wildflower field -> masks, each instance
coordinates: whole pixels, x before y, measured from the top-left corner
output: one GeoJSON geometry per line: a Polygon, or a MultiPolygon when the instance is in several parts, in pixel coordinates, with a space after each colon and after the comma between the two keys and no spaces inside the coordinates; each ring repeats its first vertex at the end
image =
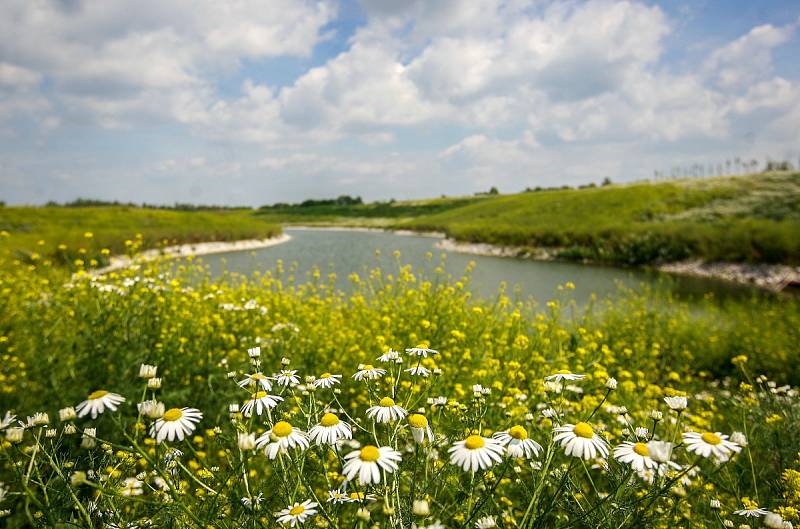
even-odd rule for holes
{"type": "Polygon", "coordinates": [[[212,279],[199,261],[155,262],[103,276],[17,260],[11,255],[0,265],[0,436],[0,527],[322,527],[365,528],[790,527],[800,521],[800,406],[797,395],[800,306],[790,298],[767,297],[725,302],[709,299],[688,303],[659,290],[620,291],[616,297],[579,308],[571,299],[569,282],[540,304],[515,300],[502,289],[490,300],[474,299],[469,290],[469,273],[449,278],[431,255],[434,272],[427,276],[404,263],[401,255],[383,256],[369,272],[349,275],[351,290],[335,289],[332,276],[296,277],[292,266],[280,264],[270,273],[212,279]]]}

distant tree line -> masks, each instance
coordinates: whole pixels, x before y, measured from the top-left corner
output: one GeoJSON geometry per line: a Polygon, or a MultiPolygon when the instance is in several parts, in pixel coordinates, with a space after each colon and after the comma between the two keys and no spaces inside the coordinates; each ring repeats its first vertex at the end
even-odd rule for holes
{"type": "MultiPolygon", "coordinates": [[[[349,206],[362,205],[363,201],[360,196],[352,197],[349,195],[341,195],[332,199],[308,199],[302,202],[293,204],[287,203],[277,203],[270,205],[261,206],[259,209],[278,209],[301,208],[308,208],[324,206],[349,206]]],[[[393,198],[389,203],[389,204],[394,202],[393,198]]]]}
{"type": "MultiPolygon", "coordinates": [[[[760,162],[756,159],[747,160],[739,157],[714,163],[694,163],[686,165],[672,167],[669,171],[654,170],[654,176],[657,181],[670,178],[681,178],[751,174],[759,172],[760,162]]],[[[767,158],[763,166],[762,172],[785,171],[795,170],[792,162],[787,160],[775,161],[767,158]]]]}
{"type": "Polygon", "coordinates": [[[125,202],[83,198],[78,198],[74,200],[62,203],[54,201],[49,201],[45,205],[49,207],[79,208],[90,207],[127,207],[162,210],[191,211],[209,211],[230,210],[253,209],[248,206],[205,205],[201,204],[182,203],[178,202],[171,205],[125,202]]]}

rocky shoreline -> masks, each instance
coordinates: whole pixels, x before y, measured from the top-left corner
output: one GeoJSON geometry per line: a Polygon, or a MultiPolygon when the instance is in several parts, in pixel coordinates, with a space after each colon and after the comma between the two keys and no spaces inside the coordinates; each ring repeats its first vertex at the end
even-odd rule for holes
{"type": "MultiPolygon", "coordinates": [[[[709,264],[699,260],[687,260],[678,262],[662,264],[655,267],[659,271],[676,274],[721,280],[760,287],[775,292],[779,292],[800,287],[800,267],[766,264],[730,263],[721,262],[709,264]]],[[[436,244],[436,247],[443,250],[477,255],[503,257],[511,257],[536,260],[551,261],[556,259],[558,248],[541,248],[533,249],[509,246],[498,246],[486,243],[468,243],[446,238],[436,244]]]]}

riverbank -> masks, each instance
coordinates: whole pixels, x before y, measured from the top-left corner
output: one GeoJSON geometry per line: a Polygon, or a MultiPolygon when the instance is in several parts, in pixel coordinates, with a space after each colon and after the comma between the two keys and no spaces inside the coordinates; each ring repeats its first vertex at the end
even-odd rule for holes
{"type": "MultiPolygon", "coordinates": [[[[745,285],[757,286],[775,292],[780,292],[800,285],[800,267],[781,265],[737,263],[708,263],[698,260],[689,260],[657,265],[654,268],[662,272],[727,281],[745,285]]],[[[437,248],[447,251],[486,256],[509,257],[545,261],[557,260],[558,248],[531,248],[507,246],[498,246],[486,243],[468,243],[446,238],[436,244],[437,248]]]]}
{"type": "Polygon", "coordinates": [[[111,258],[110,264],[105,267],[94,270],[94,273],[100,275],[128,267],[132,265],[153,260],[159,258],[179,258],[193,256],[199,256],[220,253],[261,249],[282,244],[292,239],[290,235],[283,233],[277,236],[265,239],[250,239],[235,241],[224,241],[195,243],[178,245],[144,251],[132,257],[126,256],[116,256],[111,258]]]}

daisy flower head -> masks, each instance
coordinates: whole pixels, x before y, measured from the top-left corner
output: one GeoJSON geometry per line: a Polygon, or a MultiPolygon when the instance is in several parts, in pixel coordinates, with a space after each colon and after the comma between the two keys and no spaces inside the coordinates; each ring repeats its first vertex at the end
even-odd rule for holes
{"type": "Polygon", "coordinates": [[[415,442],[419,444],[424,444],[427,437],[428,442],[432,443],[434,440],[433,433],[425,416],[421,414],[412,414],[408,416],[408,423],[415,442]]]}
{"type": "Polygon", "coordinates": [[[728,460],[733,453],[737,453],[741,451],[740,446],[728,440],[728,436],[717,432],[713,433],[709,432],[700,433],[696,432],[688,432],[683,434],[683,440],[686,445],[686,450],[690,453],[694,453],[702,457],[707,458],[714,456],[718,461],[723,462],[728,460]]]}
{"type": "Polygon", "coordinates": [[[275,377],[278,384],[285,387],[298,385],[300,381],[298,377],[296,376],[297,370],[290,370],[282,369],[275,377]]]}
{"type": "Polygon", "coordinates": [[[11,425],[16,418],[16,415],[12,414],[10,411],[6,411],[2,419],[0,419],[0,430],[4,429],[11,425]]]}
{"type": "Polygon", "coordinates": [[[449,448],[450,458],[450,462],[466,471],[474,473],[479,470],[485,470],[497,463],[502,462],[503,447],[497,440],[477,435],[470,435],[464,440],[455,442],[453,446],[449,448]]]}
{"type": "Polygon", "coordinates": [[[359,364],[358,370],[352,377],[355,381],[371,380],[379,378],[385,374],[387,371],[381,368],[377,368],[370,364],[359,364]]]}
{"type": "Polygon", "coordinates": [[[253,386],[259,386],[266,391],[270,391],[272,388],[271,378],[265,375],[261,372],[257,372],[246,376],[245,378],[237,382],[237,385],[242,388],[247,388],[253,386]]]}
{"type": "Polygon", "coordinates": [[[351,428],[348,423],[341,421],[337,415],[332,413],[325,413],[320,420],[320,423],[312,427],[308,432],[310,439],[319,446],[325,444],[334,445],[339,439],[352,439],[352,433],[351,428]]]}
{"type": "Polygon", "coordinates": [[[494,516],[487,516],[477,519],[474,525],[476,529],[491,529],[496,527],[496,522],[494,516]]]}
{"type": "Polygon", "coordinates": [[[668,406],[671,410],[678,411],[682,411],[686,409],[688,405],[688,401],[687,397],[683,396],[674,396],[670,397],[664,397],[664,401],[668,406]]]}
{"type": "Polygon", "coordinates": [[[123,485],[120,490],[120,493],[124,496],[130,497],[131,496],[137,496],[143,494],[143,482],[135,478],[126,478],[123,483],[123,485]]]}
{"type": "Polygon", "coordinates": [[[151,428],[151,437],[155,438],[157,443],[161,443],[166,439],[171,442],[175,440],[181,441],[195,430],[196,425],[202,418],[202,414],[199,410],[194,408],[185,407],[183,408],[173,408],[166,411],[160,419],[157,419],[151,428]]]}
{"type": "Polygon", "coordinates": [[[606,441],[595,433],[591,425],[584,422],[580,422],[576,424],[568,424],[554,429],[555,434],[554,441],[560,444],[565,450],[566,456],[572,456],[588,460],[598,457],[604,458],[608,456],[608,445],[606,441]]]}
{"type": "Polygon", "coordinates": [[[753,508],[747,508],[734,511],[733,514],[744,517],[749,517],[757,518],[765,515],[769,513],[767,510],[760,508],[754,506],[753,508]]]}
{"type": "Polygon", "coordinates": [[[318,504],[309,500],[306,500],[301,503],[296,502],[293,504],[275,514],[278,523],[283,524],[287,524],[291,527],[304,523],[306,519],[317,514],[317,510],[318,504]]]}
{"type": "Polygon", "coordinates": [[[428,348],[420,347],[415,347],[413,348],[408,348],[404,351],[408,354],[414,356],[420,356],[426,358],[430,355],[436,355],[440,354],[439,351],[428,348]]]}
{"type": "Polygon", "coordinates": [[[532,439],[529,439],[527,430],[522,425],[515,425],[508,430],[495,433],[492,437],[502,445],[506,447],[506,451],[510,457],[530,459],[538,456],[542,449],[541,445],[532,439]]]}
{"type": "Polygon", "coordinates": [[[621,463],[628,464],[634,471],[641,472],[647,469],[655,469],[659,464],[650,457],[650,451],[647,444],[640,442],[633,442],[627,441],[620,444],[614,448],[613,453],[614,458],[621,463]]]}
{"type": "Polygon", "coordinates": [[[107,409],[112,411],[116,411],[118,406],[127,399],[115,393],[112,393],[105,390],[97,390],[88,395],[87,399],[76,406],[75,409],[79,419],[89,414],[92,419],[96,419],[98,415],[103,413],[107,409]]]}
{"type": "Polygon", "coordinates": [[[389,349],[388,351],[377,358],[377,360],[383,363],[396,362],[403,362],[399,352],[389,349]]]}
{"type": "Polygon", "coordinates": [[[328,389],[332,387],[337,384],[340,384],[342,376],[326,372],[322,374],[321,373],[320,377],[313,382],[313,386],[316,388],[321,388],[328,389]]]}
{"type": "Polygon", "coordinates": [[[252,394],[250,400],[245,401],[241,409],[242,414],[246,417],[251,417],[254,410],[256,415],[261,415],[265,410],[275,408],[283,398],[279,396],[268,395],[266,391],[259,391],[252,394]]]}
{"type": "Polygon", "coordinates": [[[387,423],[396,421],[404,418],[407,414],[406,410],[395,404],[395,401],[389,397],[383,397],[380,401],[378,405],[368,408],[366,412],[368,417],[379,423],[387,423]]]}
{"type": "Polygon", "coordinates": [[[416,366],[403,370],[411,375],[418,376],[427,377],[430,375],[431,371],[427,368],[423,366],[416,366]]]}
{"type": "Polygon", "coordinates": [[[546,376],[544,379],[545,381],[552,382],[575,381],[580,380],[586,377],[586,375],[572,373],[571,371],[566,369],[562,369],[552,375],[546,376]]]}
{"type": "Polygon", "coordinates": [[[360,449],[351,452],[345,456],[345,461],[342,473],[348,482],[357,476],[362,485],[367,485],[371,483],[378,484],[381,479],[381,469],[390,474],[398,469],[398,464],[401,459],[401,453],[388,446],[378,447],[371,445],[366,445],[360,449]]]}
{"type": "Polygon", "coordinates": [[[260,436],[256,441],[257,448],[265,448],[265,455],[270,459],[275,459],[281,451],[287,450],[291,448],[299,447],[304,450],[309,447],[309,442],[308,435],[301,430],[292,426],[288,421],[279,421],[269,430],[260,436]]]}
{"type": "Polygon", "coordinates": [[[259,358],[261,353],[261,349],[260,346],[255,346],[257,347],[249,348],[247,351],[250,358],[259,358]]]}
{"type": "Polygon", "coordinates": [[[333,489],[328,491],[328,495],[327,502],[337,504],[350,503],[355,501],[348,496],[347,493],[342,490],[338,489],[333,489]]]}

